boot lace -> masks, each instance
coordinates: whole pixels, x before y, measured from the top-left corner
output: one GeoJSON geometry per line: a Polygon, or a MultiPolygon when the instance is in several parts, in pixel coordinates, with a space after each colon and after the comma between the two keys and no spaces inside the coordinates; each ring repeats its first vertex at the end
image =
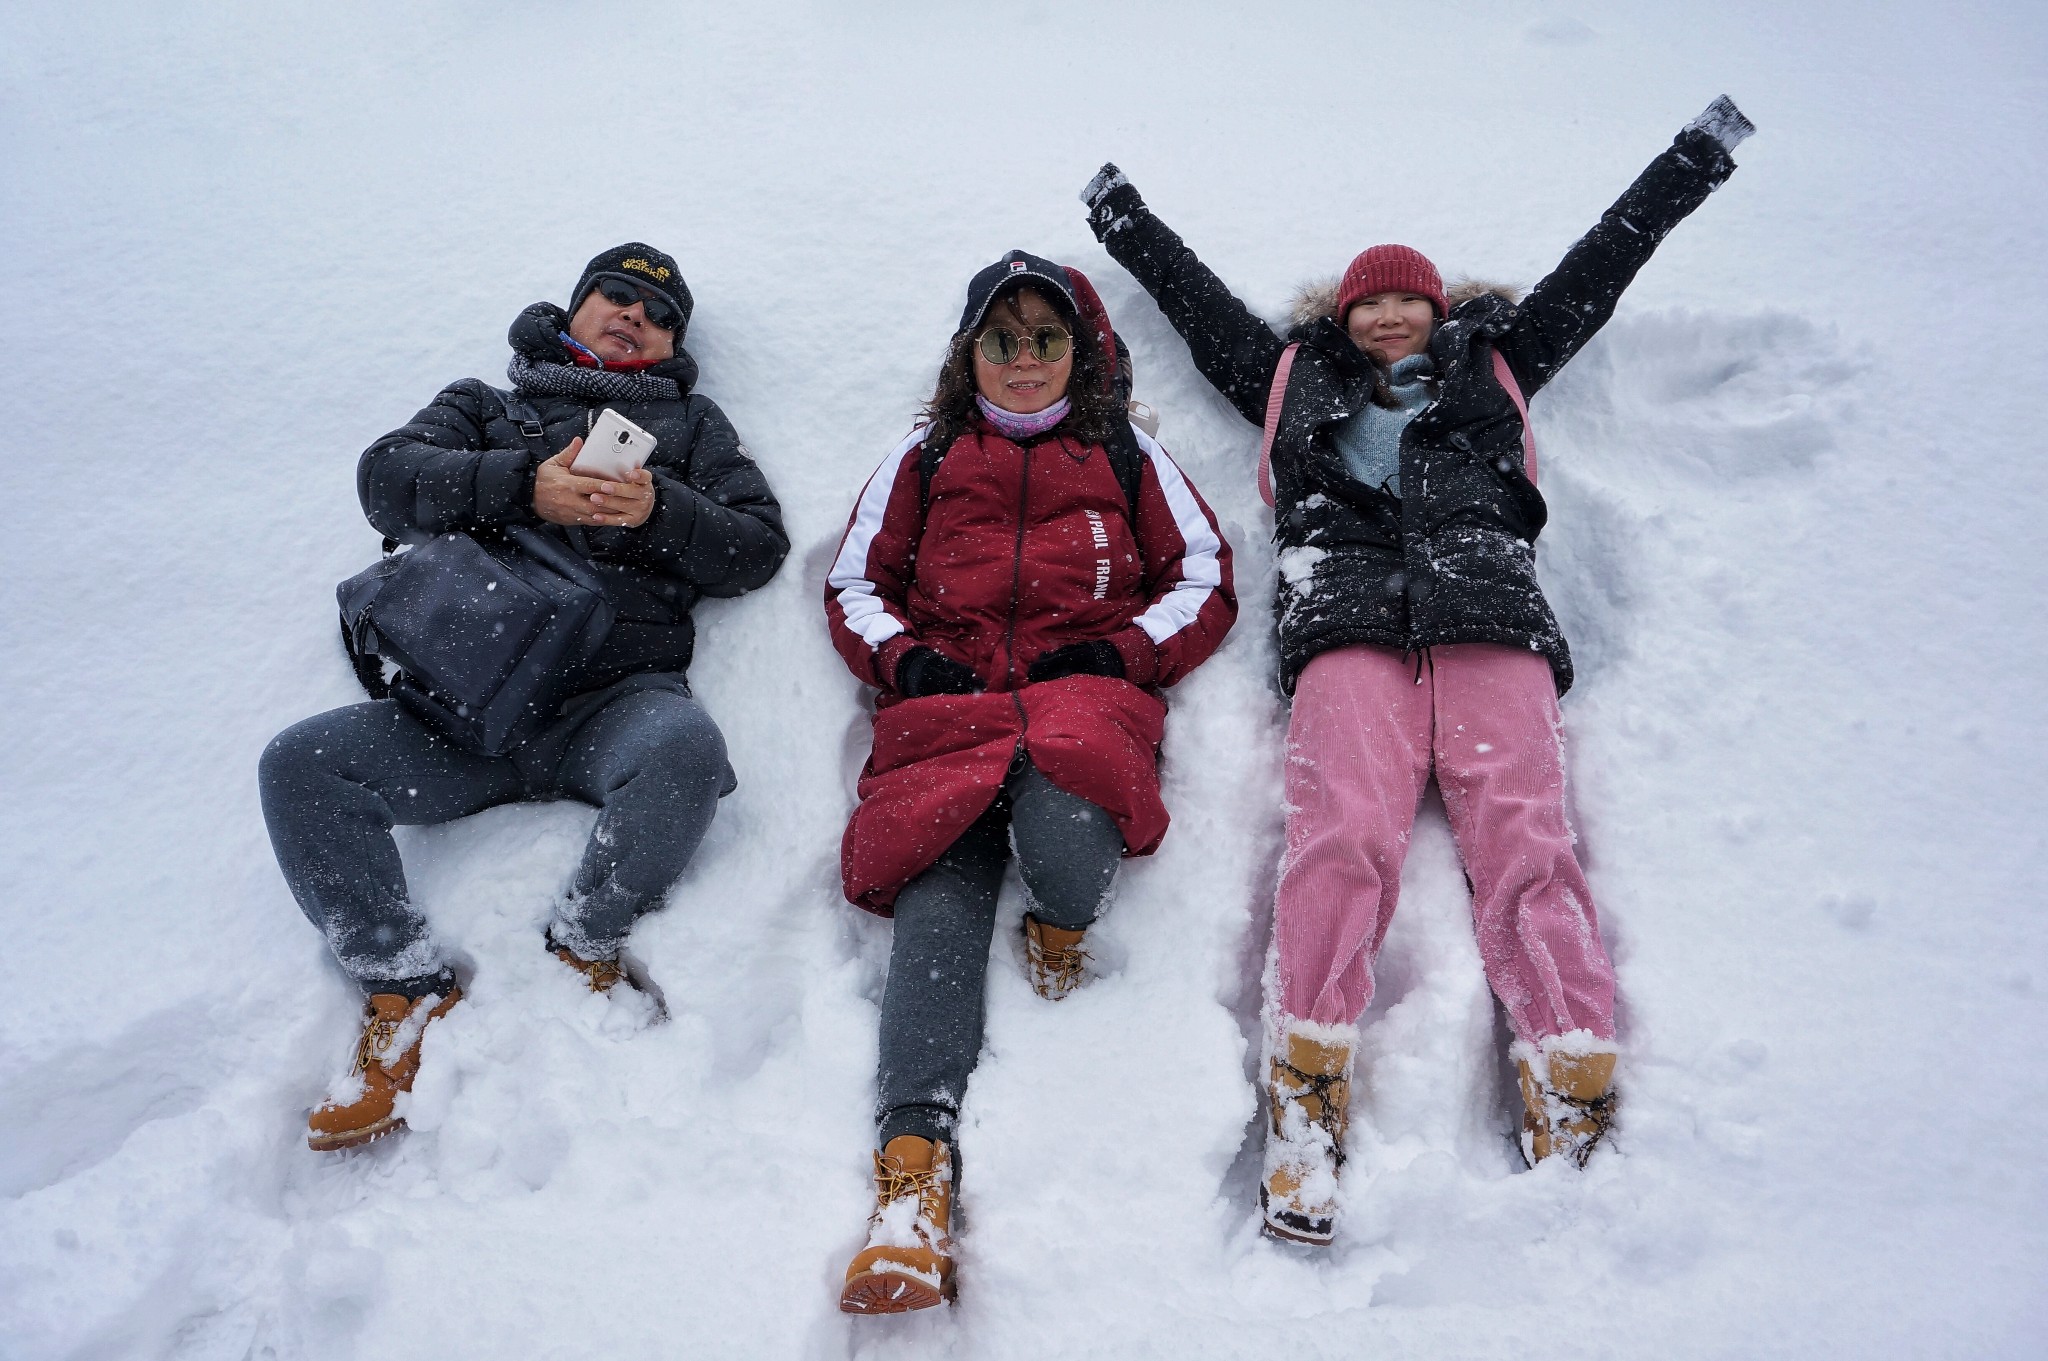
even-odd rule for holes
{"type": "Polygon", "coordinates": [[[379,1014],[371,1017],[359,1041],[352,1071],[359,1074],[364,1073],[374,1064],[381,1066],[385,1056],[396,1041],[406,1016],[390,1017],[379,1014]]]}
{"type": "Polygon", "coordinates": [[[1034,939],[1030,945],[1029,953],[1034,989],[1041,996],[1051,1000],[1059,999],[1080,985],[1086,965],[1092,956],[1080,942],[1068,947],[1049,947],[1034,939]]]}
{"type": "Polygon", "coordinates": [[[1595,1148],[1608,1135],[1617,1103],[1617,1094],[1611,1090],[1589,1098],[1576,1097],[1553,1090],[1546,1090],[1546,1097],[1569,1110],[1570,1115],[1552,1121],[1553,1138],[1566,1146],[1568,1154],[1578,1166],[1584,1167],[1595,1148]]]}
{"type": "Polygon", "coordinates": [[[607,993],[626,976],[618,960],[579,961],[575,965],[587,978],[592,992],[607,993]]]}
{"type": "Polygon", "coordinates": [[[876,1152],[875,1162],[879,1201],[870,1222],[879,1223],[885,1209],[900,1200],[914,1197],[918,1204],[918,1233],[925,1237],[924,1225],[928,1224],[941,1231],[941,1186],[938,1168],[918,1169],[903,1169],[890,1164],[881,1153],[876,1152]]]}
{"type": "Polygon", "coordinates": [[[557,957],[584,976],[591,991],[606,995],[623,979],[636,988],[626,974],[619,958],[587,960],[578,955],[570,948],[555,942],[550,934],[548,941],[557,957]]]}
{"type": "Polygon", "coordinates": [[[1345,1121],[1341,1097],[1348,1098],[1348,1077],[1342,1073],[1316,1074],[1300,1069],[1276,1055],[1271,1061],[1301,1088],[1281,1095],[1272,1105],[1272,1119],[1275,1135],[1283,1135],[1283,1104],[1301,1105],[1310,1123],[1324,1130],[1331,1142],[1335,1164],[1341,1167],[1345,1158],[1343,1137],[1345,1121]],[[1306,1104],[1312,1099],[1315,1104],[1312,1114],[1306,1104]]]}

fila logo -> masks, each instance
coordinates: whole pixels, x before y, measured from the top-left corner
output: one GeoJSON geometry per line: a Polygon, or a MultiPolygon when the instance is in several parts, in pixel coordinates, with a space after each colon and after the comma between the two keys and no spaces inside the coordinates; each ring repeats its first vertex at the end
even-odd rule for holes
{"type": "Polygon", "coordinates": [[[1028,267],[1027,261],[1017,260],[1009,263],[1009,271],[1012,273],[1018,273],[1025,272],[1028,267]]]}

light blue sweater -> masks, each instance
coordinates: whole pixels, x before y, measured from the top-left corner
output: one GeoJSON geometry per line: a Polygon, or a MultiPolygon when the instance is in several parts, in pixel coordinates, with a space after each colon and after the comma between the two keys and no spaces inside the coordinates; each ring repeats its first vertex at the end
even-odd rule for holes
{"type": "Polygon", "coordinates": [[[1410,420],[1430,403],[1428,383],[1434,369],[1427,353],[1407,356],[1389,369],[1390,390],[1399,407],[1392,409],[1373,404],[1334,427],[1333,437],[1349,472],[1362,482],[1399,496],[1399,453],[1402,434],[1410,420]]]}

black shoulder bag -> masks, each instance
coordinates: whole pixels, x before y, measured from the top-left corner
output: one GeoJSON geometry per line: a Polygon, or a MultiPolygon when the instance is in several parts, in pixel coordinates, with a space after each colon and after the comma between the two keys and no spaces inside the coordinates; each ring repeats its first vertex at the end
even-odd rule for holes
{"type": "MultiPolygon", "coordinates": [[[[577,681],[607,639],[616,615],[597,573],[581,555],[534,527],[514,525],[491,533],[450,532],[406,552],[392,554],[336,587],[343,637],[360,680],[375,698],[380,687],[428,725],[467,750],[499,756],[529,738],[579,686],[577,681]],[[400,672],[386,684],[379,658],[400,672]]],[[[492,389],[539,459],[548,457],[538,412],[521,397],[492,389]]]]}

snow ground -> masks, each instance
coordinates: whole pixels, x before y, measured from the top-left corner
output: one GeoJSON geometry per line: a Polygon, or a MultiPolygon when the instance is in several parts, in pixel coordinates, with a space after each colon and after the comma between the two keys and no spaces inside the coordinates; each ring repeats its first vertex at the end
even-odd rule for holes
{"type": "Polygon", "coordinates": [[[1428,5],[901,5],[16,3],[4,13],[0,251],[23,345],[2,359],[16,513],[0,544],[5,579],[0,837],[0,1354],[10,1358],[1387,1356],[2018,1357],[2044,1354],[2044,840],[2038,346],[1987,328],[2043,313],[2044,12],[2002,4],[1428,5]],[[1441,813],[1423,817],[1380,975],[1340,1241],[1318,1256],[1254,1233],[1256,985],[1279,831],[1264,518],[1249,471],[1256,438],[1205,388],[1149,301],[1092,243],[1073,193],[1109,157],[1254,305],[1280,316],[1291,288],[1376,239],[1407,239],[1453,271],[1533,281],[1696,110],[1725,88],[1760,124],[1736,175],[1646,268],[1610,329],[1535,406],[1553,515],[1544,567],[1582,662],[1567,712],[1582,836],[1622,981],[1625,1105],[1616,1145],[1584,1174],[1519,1171],[1505,1134],[1511,1100],[1441,813]],[[797,549],[769,590],[706,610],[698,681],[742,775],[692,873],[634,941],[674,1012],[662,1027],[579,990],[534,938],[592,816],[574,805],[513,807],[405,838],[417,895],[476,975],[472,1001],[431,1032],[406,1138],[340,1157],[307,1154],[300,1120],[348,1049],[355,1003],[274,872],[255,803],[254,758],[274,730],[355,694],[333,640],[331,587],[376,551],[353,499],[354,454],[458,375],[500,376],[503,328],[527,301],[561,297],[588,254],[634,236],[676,252],[700,301],[689,345],[783,496],[797,549]],[[839,902],[834,854],[866,736],[860,695],[827,646],[816,593],[855,490],[926,391],[967,274],[1014,244],[1087,268],[1136,350],[1140,391],[1237,545],[1248,610],[1225,651],[1174,696],[1166,848],[1129,869],[1101,936],[1107,974],[1055,1011],[1029,994],[1003,942],[967,1124],[961,1301],[933,1317],[849,1321],[832,1304],[866,1209],[871,1064],[888,929],[839,902]]]}

